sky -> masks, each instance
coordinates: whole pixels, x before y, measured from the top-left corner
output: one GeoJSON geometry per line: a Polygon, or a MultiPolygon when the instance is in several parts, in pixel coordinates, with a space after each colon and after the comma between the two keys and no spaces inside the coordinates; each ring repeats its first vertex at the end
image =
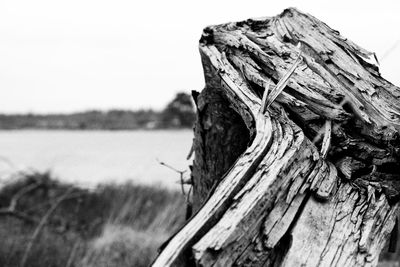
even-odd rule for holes
{"type": "Polygon", "coordinates": [[[264,1],[208,0],[197,1],[163,0],[142,1],[128,0],[34,0],[0,0],[0,113],[18,113],[31,112],[42,113],[71,112],[92,109],[131,109],[148,108],[161,109],[180,91],[200,90],[205,86],[198,48],[198,41],[205,26],[256,17],[275,16],[288,7],[295,7],[318,18],[367,50],[375,52],[380,60],[382,76],[396,85],[400,85],[400,0],[363,1],[285,0],[264,1]]]}

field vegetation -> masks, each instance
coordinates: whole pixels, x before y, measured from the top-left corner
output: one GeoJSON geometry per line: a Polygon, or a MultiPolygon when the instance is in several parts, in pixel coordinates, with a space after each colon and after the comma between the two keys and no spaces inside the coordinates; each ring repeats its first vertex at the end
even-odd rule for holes
{"type": "MultiPolygon", "coordinates": [[[[156,255],[159,248],[185,221],[186,206],[185,198],[180,191],[171,191],[164,189],[127,183],[122,185],[104,184],[92,189],[79,188],[71,184],[62,183],[56,179],[48,172],[43,173],[33,172],[18,172],[0,184],[0,266],[11,267],[108,267],[149,266],[156,255]]],[[[388,253],[385,247],[379,266],[386,267],[399,266],[399,253],[388,253]]]]}
{"type": "Polygon", "coordinates": [[[0,266],[19,266],[23,267],[64,266],[113,266],[117,267],[132,266],[140,267],[149,265],[156,254],[158,247],[184,222],[185,212],[185,201],[180,192],[170,191],[164,189],[130,184],[118,185],[101,185],[92,190],[79,188],[73,185],[62,183],[53,178],[50,173],[19,173],[14,175],[12,181],[7,181],[2,184],[0,192],[0,239],[2,243],[0,247],[0,266]]]}

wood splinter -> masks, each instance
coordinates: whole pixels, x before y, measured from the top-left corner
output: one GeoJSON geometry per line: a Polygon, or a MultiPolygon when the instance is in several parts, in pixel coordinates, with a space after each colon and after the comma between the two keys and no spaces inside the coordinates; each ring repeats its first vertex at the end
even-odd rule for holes
{"type": "MultiPolygon", "coordinates": [[[[281,93],[286,86],[290,78],[298,66],[302,61],[303,59],[301,55],[301,51],[300,51],[295,61],[291,67],[279,81],[277,85],[275,87],[271,86],[272,90],[268,93],[269,82],[266,86],[263,97],[261,109],[262,113],[265,114],[269,107],[281,93]]],[[[300,42],[297,46],[298,50],[302,47],[300,42]]]]}
{"type": "Polygon", "coordinates": [[[268,96],[268,95],[270,84],[268,81],[266,81],[265,88],[263,95],[263,97],[261,102],[260,113],[264,115],[267,110],[266,104],[268,96]]]}
{"type": "Polygon", "coordinates": [[[324,131],[324,135],[320,152],[323,158],[326,158],[330,145],[331,141],[331,139],[332,124],[331,120],[327,120],[325,123],[324,131]]]}

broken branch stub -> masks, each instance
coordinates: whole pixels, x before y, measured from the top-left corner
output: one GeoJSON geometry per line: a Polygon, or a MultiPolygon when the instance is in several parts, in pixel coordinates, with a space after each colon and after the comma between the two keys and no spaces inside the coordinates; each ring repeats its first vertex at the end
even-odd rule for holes
{"type": "Polygon", "coordinates": [[[372,54],[348,40],[316,18],[291,8],[274,17],[213,26],[206,28],[200,41],[200,48],[206,83],[206,87],[197,98],[198,115],[195,129],[193,174],[194,204],[196,212],[180,230],[170,239],[154,262],[153,266],[296,266],[376,266],[380,253],[394,225],[400,193],[400,177],[398,173],[400,154],[400,89],[381,77],[378,68],[367,60],[372,54]],[[226,113],[230,114],[228,119],[223,119],[226,113]]]}

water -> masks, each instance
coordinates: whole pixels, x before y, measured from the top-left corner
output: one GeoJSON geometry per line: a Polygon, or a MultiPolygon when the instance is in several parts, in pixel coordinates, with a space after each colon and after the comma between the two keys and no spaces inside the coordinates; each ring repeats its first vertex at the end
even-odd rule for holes
{"type": "Polygon", "coordinates": [[[89,187],[108,182],[121,183],[129,180],[138,183],[174,188],[178,188],[179,175],[164,166],[160,165],[157,160],[163,161],[178,169],[188,169],[189,162],[186,158],[190,150],[193,135],[192,131],[187,130],[149,131],[43,131],[20,130],[16,131],[0,131],[0,169],[8,168],[19,169],[28,167],[41,171],[50,170],[58,178],[63,181],[72,182],[89,187]]]}

